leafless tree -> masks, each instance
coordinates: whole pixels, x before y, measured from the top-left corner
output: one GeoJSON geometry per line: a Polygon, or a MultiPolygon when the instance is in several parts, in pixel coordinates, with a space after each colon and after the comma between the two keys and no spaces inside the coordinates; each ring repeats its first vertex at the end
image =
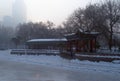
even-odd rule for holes
{"type": "Polygon", "coordinates": [[[112,46],[113,40],[114,27],[116,30],[115,25],[119,22],[120,18],[120,1],[116,0],[106,0],[108,1],[104,1],[106,2],[102,4],[104,7],[103,11],[105,12],[106,16],[106,22],[109,29],[110,34],[109,38],[110,36],[109,41],[109,45],[110,51],[112,46]]]}
{"type": "Polygon", "coordinates": [[[16,37],[20,37],[22,42],[24,43],[25,42],[28,40],[33,39],[38,39],[43,38],[41,39],[48,38],[57,38],[61,37],[60,31],[61,33],[60,28],[54,28],[54,24],[51,22],[49,21],[46,23],[41,22],[37,23],[33,23],[31,22],[18,25],[17,29],[16,30],[16,37]]]}
{"type": "Polygon", "coordinates": [[[97,31],[101,33],[106,39],[108,42],[110,50],[111,50],[112,44],[113,31],[114,32],[116,32],[116,28],[117,30],[120,24],[120,1],[116,0],[104,0],[104,2],[100,2],[95,4],[90,4],[83,9],[80,8],[73,13],[64,24],[65,27],[68,32],[71,32],[79,28],[80,29],[83,31],[97,31]]]}
{"type": "Polygon", "coordinates": [[[9,48],[11,38],[14,36],[15,32],[13,28],[11,27],[6,27],[2,25],[0,25],[0,49],[4,49],[9,48]]]}
{"type": "Polygon", "coordinates": [[[77,10],[71,15],[70,16],[66,21],[66,22],[63,23],[64,26],[66,30],[66,32],[70,33],[75,31],[79,29],[78,28],[82,30],[83,31],[85,31],[86,28],[84,27],[86,27],[84,23],[85,23],[84,18],[84,9],[79,8],[78,10],[77,10]]]}

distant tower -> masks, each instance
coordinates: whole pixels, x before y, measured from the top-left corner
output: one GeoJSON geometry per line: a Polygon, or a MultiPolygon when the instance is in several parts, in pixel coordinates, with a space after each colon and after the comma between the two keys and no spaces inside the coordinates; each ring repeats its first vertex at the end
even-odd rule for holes
{"type": "Polygon", "coordinates": [[[26,20],[27,17],[26,12],[26,6],[24,2],[24,0],[15,0],[15,2],[13,4],[12,15],[14,22],[14,24],[15,26],[19,24],[19,23],[23,23],[26,22],[27,18],[26,20]]]}

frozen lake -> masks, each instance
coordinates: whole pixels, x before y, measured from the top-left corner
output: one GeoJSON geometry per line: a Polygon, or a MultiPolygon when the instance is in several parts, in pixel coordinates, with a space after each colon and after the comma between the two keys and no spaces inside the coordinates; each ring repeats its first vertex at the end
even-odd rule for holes
{"type": "Polygon", "coordinates": [[[102,62],[97,63],[97,62],[82,61],[76,60],[78,59],[72,60],[67,60],[62,58],[58,56],[53,56],[39,55],[41,56],[25,55],[21,56],[13,55],[10,54],[10,50],[6,50],[4,51],[0,51],[0,81],[119,81],[120,79],[120,62],[118,61],[112,63],[102,62]]]}
{"type": "Polygon", "coordinates": [[[0,62],[0,81],[119,81],[120,79],[120,75],[107,74],[102,72],[98,72],[84,71],[75,71],[60,69],[56,68],[46,67],[38,65],[26,64],[17,62],[1,61],[0,62]]]}

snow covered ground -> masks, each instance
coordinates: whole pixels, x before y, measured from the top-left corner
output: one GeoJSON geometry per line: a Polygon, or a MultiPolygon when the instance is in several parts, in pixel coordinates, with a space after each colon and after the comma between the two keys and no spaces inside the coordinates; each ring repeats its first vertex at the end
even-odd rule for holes
{"type": "Polygon", "coordinates": [[[84,71],[95,72],[99,72],[107,74],[116,75],[118,75],[120,78],[120,61],[115,61],[111,63],[107,62],[96,62],[84,61],[80,61],[76,59],[74,60],[70,60],[64,59],[59,56],[54,56],[38,55],[40,56],[34,55],[21,55],[23,56],[17,55],[11,55],[10,52],[12,50],[6,50],[4,51],[0,51],[0,60],[11,61],[19,62],[23,63],[32,64],[45,66],[54,68],[58,68],[66,70],[79,71],[84,71]]]}

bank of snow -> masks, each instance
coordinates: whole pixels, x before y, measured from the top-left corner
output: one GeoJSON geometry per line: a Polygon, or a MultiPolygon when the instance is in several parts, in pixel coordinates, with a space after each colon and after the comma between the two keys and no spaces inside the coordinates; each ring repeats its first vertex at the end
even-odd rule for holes
{"type": "Polygon", "coordinates": [[[64,59],[59,56],[53,56],[39,55],[41,56],[34,55],[36,56],[32,55],[21,55],[23,56],[15,55],[11,55],[10,52],[12,50],[7,50],[5,51],[0,51],[0,59],[3,60],[12,61],[26,63],[31,64],[42,65],[50,67],[57,68],[72,70],[77,71],[81,70],[86,71],[91,71],[102,72],[106,73],[119,74],[120,76],[120,61],[115,61],[111,63],[107,62],[96,62],[84,61],[80,61],[76,59],[74,60],[70,60],[64,59]]]}

